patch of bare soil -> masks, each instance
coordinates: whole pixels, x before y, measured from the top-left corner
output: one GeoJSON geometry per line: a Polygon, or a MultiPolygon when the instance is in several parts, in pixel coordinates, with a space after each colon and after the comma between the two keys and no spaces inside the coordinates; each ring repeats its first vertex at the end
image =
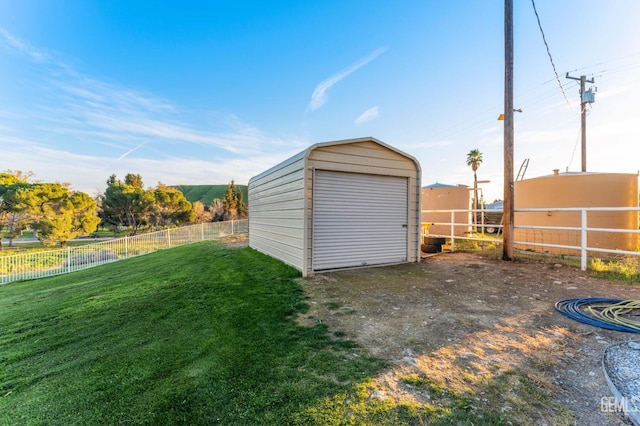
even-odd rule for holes
{"type": "Polygon", "coordinates": [[[638,335],[605,330],[576,322],[555,311],[554,305],[559,299],[582,297],[613,297],[627,299],[640,299],[640,287],[591,277],[578,269],[553,263],[504,262],[473,253],[440,253],[419,263],[327,273],[300,280],[309,297],[310,310],[299,318],[302,323],[308,325],[321,321],[328,325],[332,333],[354,340],[371,354],[388,360],[390,367],[375,379],[375,397],[395,401],[438,405],[436,395],[470,395],[472,408],[480,413],[489,410],[519,424],[542,424],[617,425],[628,424],[622,414],[602,412],[601,399],[612,395],[606,383],[601,367],[604,349],[611,343],[636,339],[638,335]]]}
{"type": "Polygon", "coordinates": [[[248,233],[242,233],[238,234],[234,234],[224,235],[217,240],[224,244],[228,247],[234,248],[245,247],[248,245],[248,233]]]}

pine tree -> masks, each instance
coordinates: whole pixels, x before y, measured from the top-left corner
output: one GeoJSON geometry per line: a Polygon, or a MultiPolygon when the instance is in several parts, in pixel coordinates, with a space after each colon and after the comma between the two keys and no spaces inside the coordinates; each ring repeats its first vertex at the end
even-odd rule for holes
{"type": "Polygon", "coordinates": [[[243,196],[240,190],[235,188],[235,184],[233,179],[229,184],[224,196],[223,203],[224,214],[223,215],[223,220],[235,220],[245,218],[247,213],[247,207],[243,200],[243,196]]]}

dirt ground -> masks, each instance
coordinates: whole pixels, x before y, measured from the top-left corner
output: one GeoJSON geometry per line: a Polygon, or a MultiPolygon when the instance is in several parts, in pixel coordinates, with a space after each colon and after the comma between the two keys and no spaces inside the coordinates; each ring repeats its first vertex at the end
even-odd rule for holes
{"type": "Polygon", "coordinates": [[[448,392],[473,396],[473,409],[503,413],[515,424],[541,424],[616,425],[629,424],[620,413],[606,413],[601,410],[601,398],[612,396],[602,372],[602,353],[610,343],[640,339],[639,335],[610,331],[575,322],[554,310],[554,303],[561,299],[581,297],[614,297],[626,299],[640,299],[640,286],[594,278],[574,267],[553,263],[504,262],[481,254],[456,252],[433,255],[419,263],[327,273],[300,280],[308,294],[310,309],[300,319],[305,325],[321,321],[327,324],[331,332],[355,341],[373,355],[389,360],[390,367],[375,380],[374,397],[419,403],[433,403],[433,396],[422,387],[412,386],[407,378],[420,379],[448,392]]]}

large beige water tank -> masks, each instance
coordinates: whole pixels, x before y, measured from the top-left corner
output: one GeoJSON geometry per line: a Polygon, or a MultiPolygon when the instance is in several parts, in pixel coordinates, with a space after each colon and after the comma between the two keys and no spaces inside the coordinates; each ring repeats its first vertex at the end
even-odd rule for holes
{"type": "MultiPolygon", "coordinates": [[[[559,173],[556,169],[552,175],[516,181],[514,189],[514,209],[535,208],[604,207],[638,207],[638,175],[617,173],[559,173]]],[[[581,212],[562,212],[547,211],[543,212],[515,212],[514,225],[569,227],[581,227],[581,212]]],[[[522,241],[574,246],[580,246],[581,231],[565,230],[546,230],[514,229],[514,241],[522,241]]],[[[638,229],[638,212],[598,212],[587,212],[587,228],[603,228],[638,229]]],[[[633,251],[638,249],[638,234],[589,231],[587,235],[587,247],[593,247],[633,251]]],[[[574,250],[531,246],[518,247],[553,253],[575,255],[580,252],[574,250]]],[[[589,255],[606,256],[602,253],[594,252],[589,255]]]]}
{"type": "MultiPolygon", "coordinates": [[[[454,210],[461,209],[466,210],[470,209],[471,203],[471,192],[468,186],[464,185],[451,185],[436,183],[421,188],[421,220],[423,224],[430,224],[439,222],[444,223],[451,223],[451,212],[425,212],[425,210],[454,210]]],[[[454,213],[454,222],[461,224],[454,227],[454,235],[459,236],[464,236],[470,231],[471,215],[468,211],[454,213]]],[[[451,235],[451,229],[450,225],[431,225],[429,228],[429,234],[436,235],[451,235]]]]}

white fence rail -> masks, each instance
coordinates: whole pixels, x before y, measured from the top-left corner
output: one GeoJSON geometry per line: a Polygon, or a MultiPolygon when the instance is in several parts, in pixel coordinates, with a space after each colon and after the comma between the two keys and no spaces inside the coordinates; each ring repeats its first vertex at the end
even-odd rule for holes
{"type": "Polygon", "coordinates": [[[83,245],[54,250],[31,252],[0,257],[0,284],[6,284],[14,281],[35,279],[77,271],[112,262],[154,252],[159,250],[205,240],[213,240],[228,235],[248,232],[248,220],[238,220],[237,221],[213,222],[163,230],[129,237],[124,237],[83,245]]]}
{"type": "MultiPolygon", "coordinates": [[[[606,253],[611,255],[634,256],[640,256],[638,220],[637,216],[640,212],[640,207],[589,207],[577,208],[539,208],[515,209],[516,221],[515,230],[532,231],[533,237],[529,238],[527,232],[516,233],[514,240],[514,245],[550,248],[561,254],[564,249],[566,255],[572,252],[579,252],[582,270],[586,270],[589,253],[606,253]],[[549,216],[556,213],[568,213],[579,214],[579,220],[575,220],[577,226],[559,226],[525,225],[528,221],[526,213],[543,213],[549,216]],[[605,214],[610,213],[613,220],[620,222],[619,217],[613,218],[613,214],[626,213],[631,215],[635,214],[635,220],[626,220],[626,222],[635,224],[635,228],[629,227],[614,227],[590,226],[589,213],[605,214]],[[620,249],[616,247],[604,247],[600,244],[590,243],[596,235],[605,233],[611,236],[617,234],[626,234],[629,238],[622,245],[632,249],[620,249]],[[575,234],[575,244],[564,244],[553,242],[552,235],[558,235],[557,231],[569,231],[575,234]]],[[[492,210],[476,210],[455,209],[451,210],[422,210],[423,217],[434,213],[441,219],[443,214],[449,214],[449,221],[434,222],[428,221],[423,223],[427,227],[435,225],[444,225],[451,231],[434,233],[428,232],[428,236],[451,238],[451,250],[454,251],[456,239],[502,243],[502,239],[497,235],[493,238],[487,236],[486,229],[496,229],[501,232],[502,224],[488,224],[485,220],[486,215],[496,214],[502,214],[502,211],[492,210]],[[476,216],[476,221],[455,222],[456,218],[472,218],[476,216]],[[464,235],[460,235],[460,229],[469,229],[464,235]]],[[[600,217],[599,224],[608,219],[600,217]]]]}

